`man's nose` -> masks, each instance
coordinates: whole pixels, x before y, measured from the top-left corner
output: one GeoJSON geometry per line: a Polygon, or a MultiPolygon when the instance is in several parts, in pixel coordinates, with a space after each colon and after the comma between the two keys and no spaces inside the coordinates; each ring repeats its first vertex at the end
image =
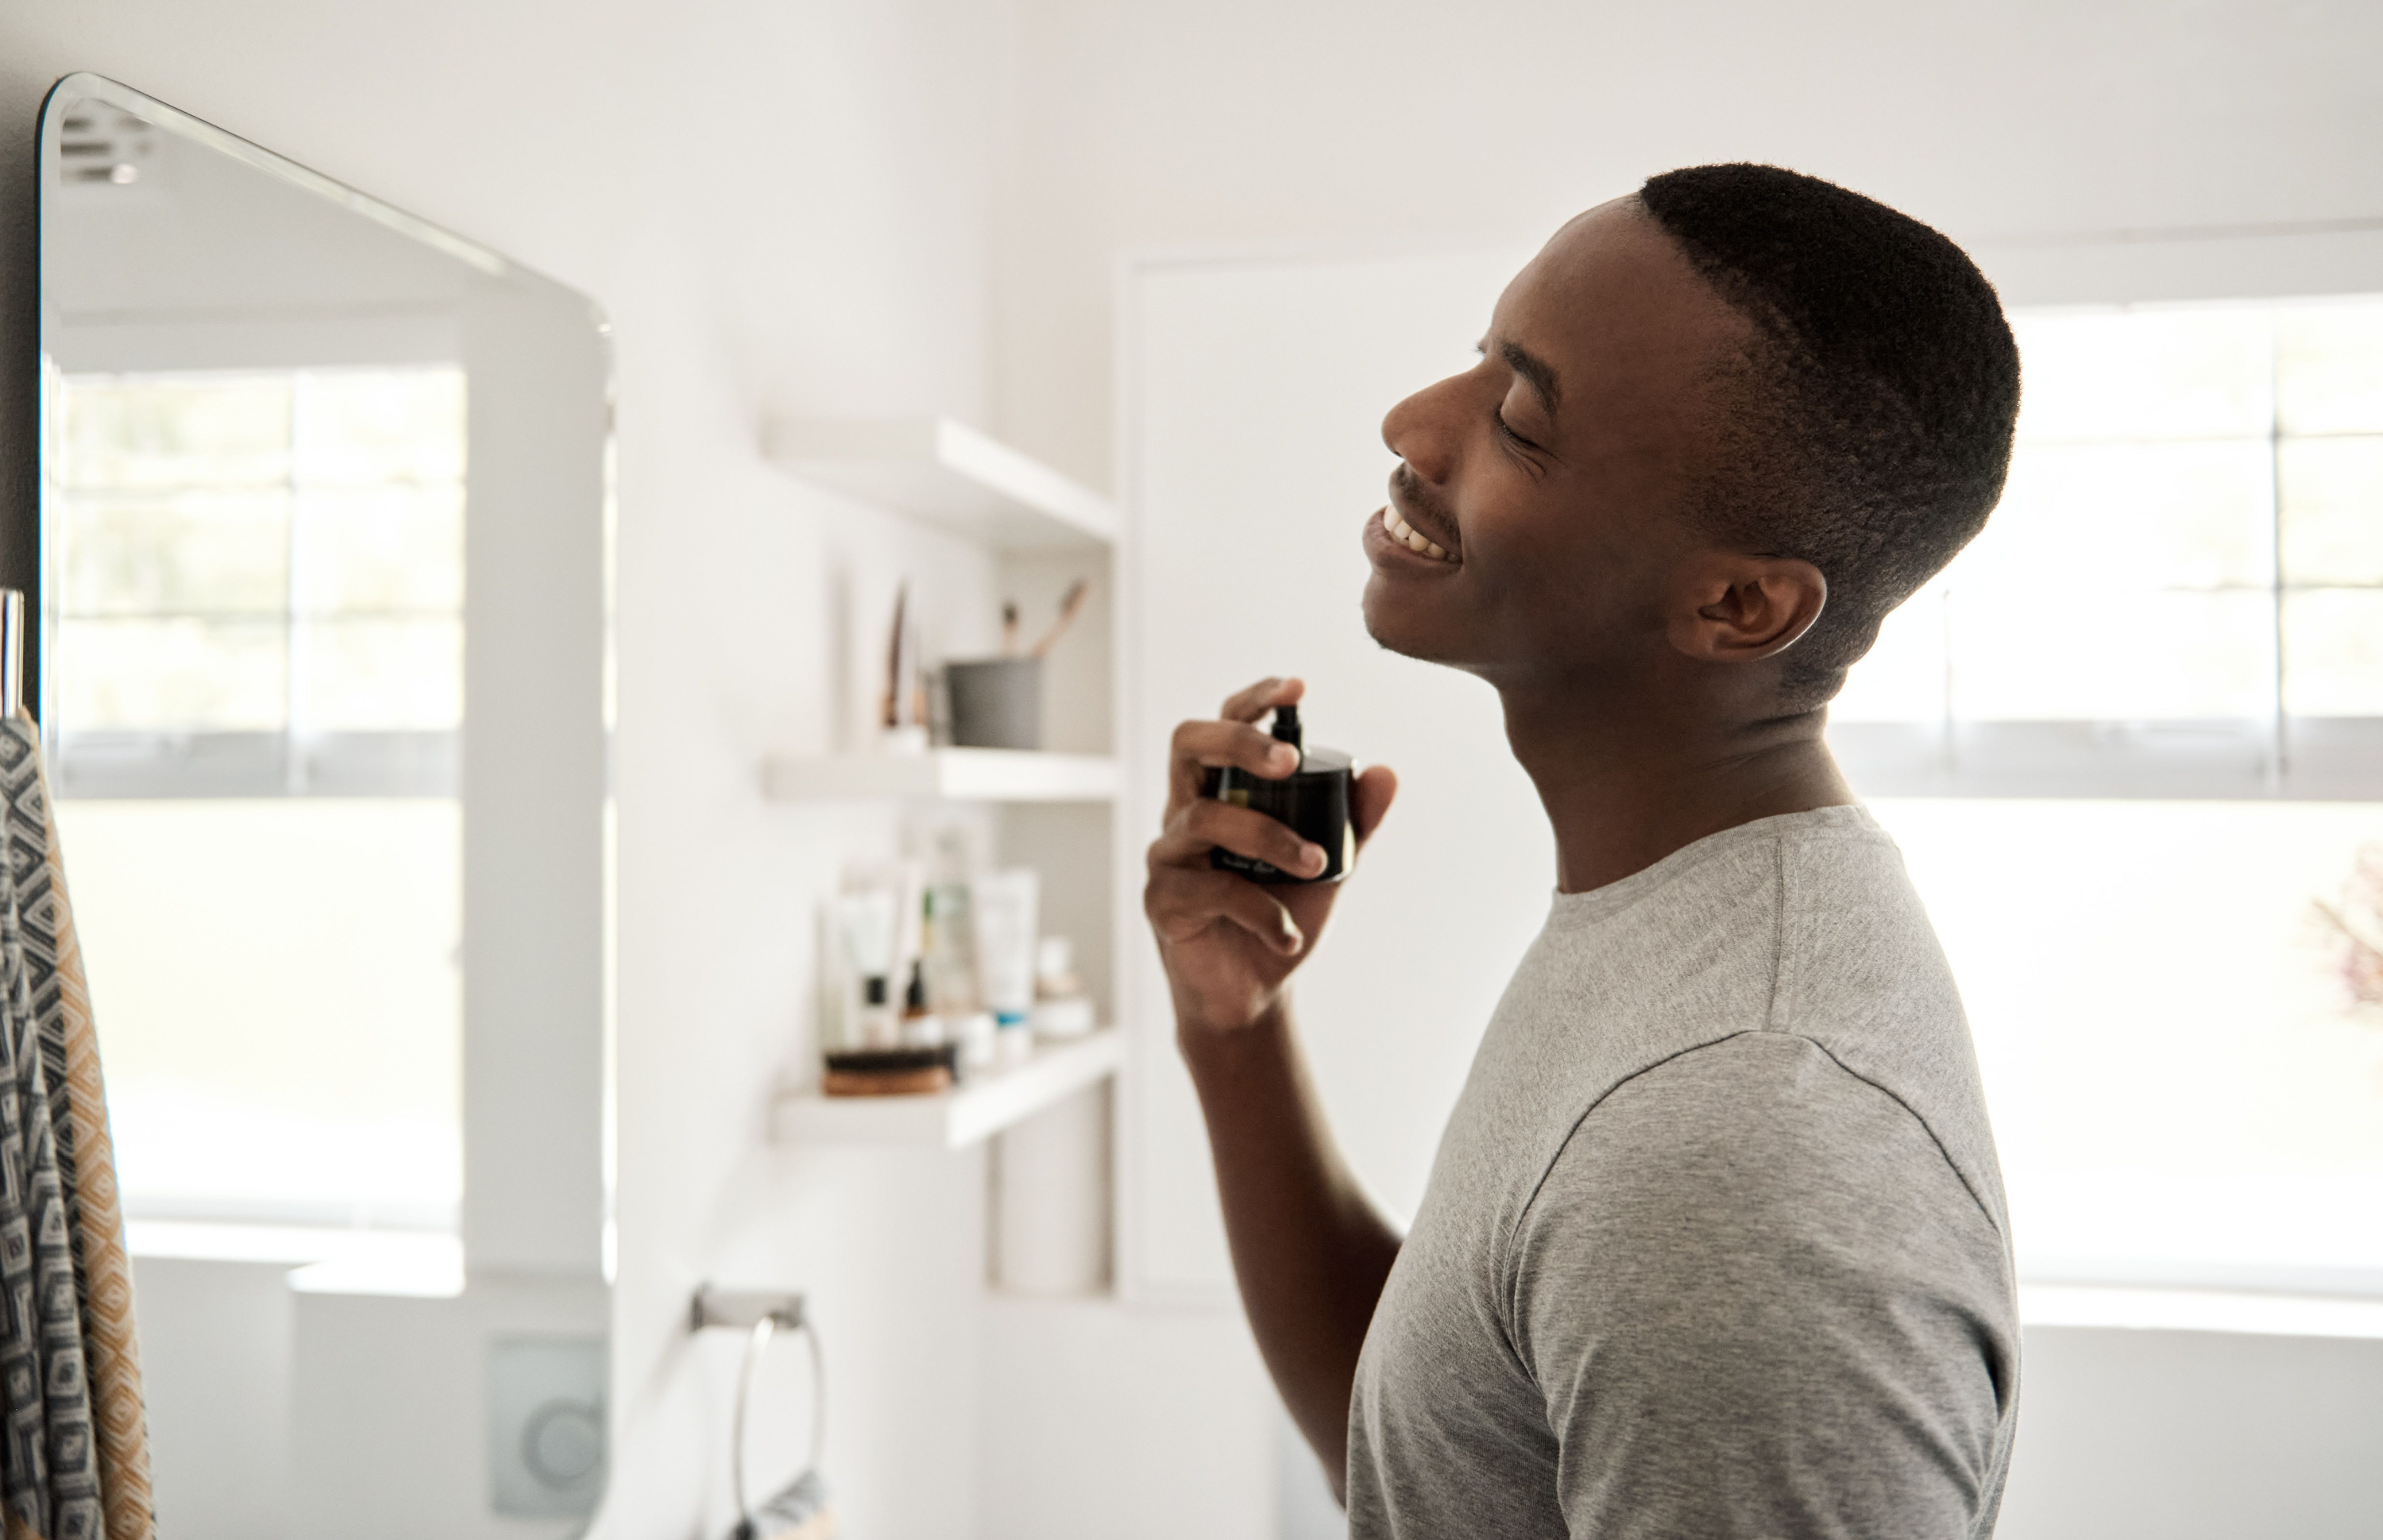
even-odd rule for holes
{"type": "Polygon", "coordinates": [[[1434,484],[1445,482],[1453,468],[1459,436],[1452,408],[1457,380],[1445,380],[1406,398],[1392,408],[1382,423],[1382,437],[1387,447],[1407,463],[1415,474],[1434,484]]]}

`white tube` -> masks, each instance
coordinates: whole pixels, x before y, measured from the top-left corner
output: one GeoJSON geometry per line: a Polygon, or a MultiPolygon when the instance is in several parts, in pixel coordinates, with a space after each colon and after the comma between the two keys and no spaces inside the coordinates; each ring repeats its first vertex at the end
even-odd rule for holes
{"type": "Polygon", "coordinates": [[[982,876],[973,882],[971,914],[982,1002],[1005,1028],[1023,1027],[1034,1002],[1035,949],[1038,930],[1039,879],[1031,869],[1013,869],[982,876]]]}
{"type": "Polygon", "coordinates": [[[891,1047],[898,1035],[898,1016],[892,1000],[898,911],[897,894],[883,887],[845,893],[835,903],[835,912],[846,958],[858,991],[857,1033],[847,1032],[844,1047],[891,1047]]]}

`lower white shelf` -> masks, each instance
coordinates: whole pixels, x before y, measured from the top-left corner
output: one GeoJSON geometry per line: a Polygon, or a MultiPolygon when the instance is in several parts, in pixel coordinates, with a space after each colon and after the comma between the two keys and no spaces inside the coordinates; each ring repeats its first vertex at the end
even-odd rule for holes
{"type": "Polygon", "coordinates": [[[995,749],[945,747],[911,754],[870,754],[807,758],[774,757],[764,762],[764,794],[774,802],[857,800],[893,796],[990,801],[1105,801],[1115,797],[1120,778],[1116,759],[1104,757],[995,749]]]}
{"type": "Polygon", "coordinates": [[[779,1144],[895,1145],[959,1150],[998,1132],[1116,1073],[1122,1060],[1122,1035],[1116,1028],[1105,1028],[1078,1039],[1045,1040],[1026,1063],[1006,1070],[981,1074],[954,1090],[933,1094],[831,1098],[810,1091],[783,1097],[772,1109],[772,1138],[779,1144]]]}

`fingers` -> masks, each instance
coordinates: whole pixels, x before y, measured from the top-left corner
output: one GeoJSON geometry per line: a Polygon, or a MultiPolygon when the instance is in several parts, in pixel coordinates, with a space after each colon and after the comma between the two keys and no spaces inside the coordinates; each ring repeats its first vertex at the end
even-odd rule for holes
{"type": "Polygon", "coordinates": [[[1178,725],[1170,745],[1169,811],[1202,795],[1205,770],[1212,767],[1233,767],[1269,779],[1282,778],[1295,770],[1300,761],[1299,751],[1241,721],[1190,721],[1178,725]]]}
{"type": "Polygon", "coordinates": [[[1370,766],[1358,773],[1352,782],[1351,815],[1361,848],[1377,828],[1395,798],[1399,784],[1397,776],[1388,766],[1370,766]]]}
{"type": "Polygon", "coordinates": [[[1302,876],[1320,874],[1327,862],[1325,851],[1286,825],[1254,810],[1211,799],[1193,799],[1176,810],[1149,851],[1149,862],[1154,870],[1162,866],[1206,869],[1209,850],[1219,847],[1302,876]]]}
{"type": "Polygon", "coordinates": [[[1306,940],[1286,908],[1262,887],[1228,873],[1177,866],[1155,866],[1145,892],[1145,911],[1156,933],[1167,942],[1192,941],[1219,923],[1235,926],[1282,955],[1297,955],[1306,940]]]}
{"type": "Polygon", "coordinates": [[[1224,702],[1220,714],[1227,721],[1253,722],[1278,705],[1295,704],[1303,696],[1304,682],[1295,677],[1287,678],[1268,677],[1237,693],[1224,702]]]}
{"type": "Polygon", "coordinates": [[[1168,813],[1202,795],[1206,770],[1230,766],[1266,778],[1281,778],[1297,769],[1299,754],[1252,725],[1278,705],[1293,704],[1303,696],[1304,683],[1297,678],[1266,678],[1229,697],[1220,711],[1221,721],[1190,721],[1178,725],[1171,746],[1168,775],[1168,813]]]}

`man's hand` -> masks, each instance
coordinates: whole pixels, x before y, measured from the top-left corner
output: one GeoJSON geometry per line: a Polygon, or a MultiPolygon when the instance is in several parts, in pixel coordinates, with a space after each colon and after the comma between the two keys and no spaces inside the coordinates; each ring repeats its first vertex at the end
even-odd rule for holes
{"type": "MultiPolygon", "coordinates": [[[[1298,768],[1298,754],[1253,724],[1276,706],[1298,702],[1304,687],[1298,679],[1268,679],[1226,700],[1218,720],[1183,721],[1173,733],[1168,799],[1162,834],[1149,849],[1145,910],[1156,932],[1181,1031],[1233,1029],[1259,1021],[1278,1002],[1283,983],[1314,944],[1332,909],[1339,883],[1263,885],[1209,866],[1210,850],[1219,846],[1303,875],[1324,869],[1325,852],[1266,815],[1202,795],[1206,770],[1228,766],[1267,779],[1283,779],[1298,768]]],[[[1396,776],[1378,765],[1354,778],[1351,814],[1360,849],[1378,826],[1396,792],[1396,776]]]]}

